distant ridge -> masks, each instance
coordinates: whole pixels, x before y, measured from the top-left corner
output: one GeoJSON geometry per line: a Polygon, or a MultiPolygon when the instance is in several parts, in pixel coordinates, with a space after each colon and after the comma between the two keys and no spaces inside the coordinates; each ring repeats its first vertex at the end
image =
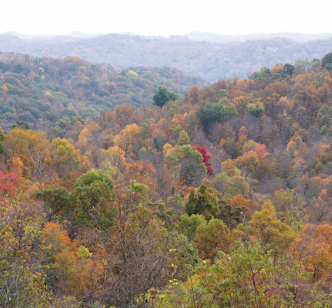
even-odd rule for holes
{"type": "Polygon", "coordinates": [[[191,32],[184,35],[193,40],[203,41],[207,41],[220,43],[239,42],[243,42],[249,40],[274,39],[272,38],[283,38],[291,40],[298,42],[305,42],[313,40],[320,40],[329,39],[332,37],[332,33],[314,34],[290,33],[291,32],[269,33],[252,34],[234,35],[229,35],[219,34],[208,32],[191,32]]]}
{"type": "Polygon", "coordinates": [[[312,59],[319,58],[332,50],[332,39],[330,34],[312,35],[286,33],[290,38],[281,37],[265,38],[268,34],[237,36],[232,38],[243,39],[250,38],[244,41],[222,42],[208,41],[210,35],[210,40],[224,37],[212,34],[192,34],[187,36],[156,37],[122,34],[109,34],[85,38],[69,36],[41,37],[25,39],[10,34],[0,35],[0,52],[15,52],[37,56],[48,56],[58,58],[63,58],[67,56],[78,56],[85,60],[97,63],[107,63],[115,67],[141,66],[168,67],[179,69],[189,75],[199,75],[208,81],[213,82],[223,77],[247,77],[251,72],[259,70],[263,66],[271,67],[276,63],[293,63],[298,59],[312,59]],[[296,39],[307,39],[303,42],[296,41],[296,39]],[[196,39],[200,38],[206,37],[205,41],[196,39]],[[316,40],[308,40],[312,38],[316,40]]]}

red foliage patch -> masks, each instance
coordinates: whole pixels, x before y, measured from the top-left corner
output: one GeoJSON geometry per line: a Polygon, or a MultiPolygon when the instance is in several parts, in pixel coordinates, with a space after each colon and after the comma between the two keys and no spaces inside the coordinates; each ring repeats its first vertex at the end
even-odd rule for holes
{"type": "Polygon", "coordinates": [[[207,174],[211,176],[215,175],[214,174],[214,170],[213,172],[212,166],[210,162],[211,156],[207,154],[207,150],[206,152],[205,148],[201,147],[200,146],[195,144],[191,144],[192,148],[194,145],[201,154],[202,154],[203,158],[202,162],[204,163],[207,169],[207,174]]]}
{"type": "Polygon", "coordinates": [[[14,194],[16,191],[17,186],[19,179],[19,178],[17,174],[13,172],[9,172],[3,173],[1,170],[0,173],[0,201],[3,201],[6,197],[7,195],[14,194]]]}

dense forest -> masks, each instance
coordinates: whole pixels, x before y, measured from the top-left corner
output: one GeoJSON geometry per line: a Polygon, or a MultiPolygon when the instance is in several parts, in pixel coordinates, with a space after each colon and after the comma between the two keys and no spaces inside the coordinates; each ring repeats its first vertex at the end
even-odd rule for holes
{"type": "Polygon", "coordinates": [[[249,36],[247,41],[219,42],[217,36],[210,39],[211,35],[205,35],[205,40],[193,40],[188,38],[201,38],[195,34],[184,36],[172,36],[168,38],[160,37],[147,37],[135,35],[110,34],[87,38],[73,37],[68,36],[51,38],[41,38],[29,39],[8,34],[0,36],[0,50],[2,51],[22,53],[40,57],[45,56],[60,58],[68,56],[78,56],[85,60],[97,63],[107,63],[115,67],[145,66],[164,67],[170,67],[178,69],[190,75],[198,75],[210,82],[215,82],[221,77],[232,77],[247,78],[248,75],[264,66],[271,67],[276,63],[289,63],[294,65],[297,59],[320,59],[331,50],[331,37],[323,39],[314,39],[309,41],[299,42],[295,39],[302,36],[296,34],[286,37],[272,37],[267,35],[265,39],[258,39],[265,36],[249,36]]]}
{"type": "Polygon", "coordinates": [[[94,66],[78,58],[55,59],[1,54],[1,112],[18,116],[1,121],[0,145],[0,307],[164,307],[330,307],[332,303],[332,76],[332,52],[319,59],[311,61],[297,61],[296,65],[285,63],[262,68],[245,79],[225,78],[209,86],[195,85],[179,96],[172,92],[179,89],[172,83],[154,88],[162,72],[183,78],[178,71],[149,69],[116,71],[108,66],[94,66]],[[125,104],[107,105],[108,99],[122,85],[132,95],[146,91],[144,87],[133,87],[133,81],[145,78],[158,73],[148,89],[155,89],[149,104],[134,104],[125,100],[125,104]],[[21,118],[19,108],[25,112],[34,113],[18,105],[39,110],[39,118],[21,118]],[[79,114],[87,106],[97,113],[79,114]],[[49,121],[48,126],[34,126],[37,121],[49,121]],[[98,94],[104,102],[88,99],[98,94]],[[75,105],[75,100],[90,103],[86,105],[75,105]],[[99,109],[99,105],[115,108],[107,110],[99,109]],[[48,111],[41,109],[42,104],[49,104],[48,111]],[[57,116],[50,120],[51,111],[57,116]],[[61,108],[56,110],[58,100],[61,108]]]}
{"type": "Polygon", "coordinates": [[[47,57],[40,58],[12,53],[0,53],[0,119],[2,128],[8,128],[15,121],[24,121],[32,124],[33,129],[44,129],[66,117],[80,116],[84,119],[88,118],[97,120],[101,112],[114,109],[115,105],[128,104],[139,107],[150,106],[153,96],[160,86],[166,87],[177,94],[181,94],[187,89],[197,84],[202,86],[207,84],[202,78],[184,75],[180,70],[169,68],[131,67],[124,69],[115,69],[109,65],[96,64],[85,61],[78,57],[67,57],[63,59],[55,59],[47,57]]]}

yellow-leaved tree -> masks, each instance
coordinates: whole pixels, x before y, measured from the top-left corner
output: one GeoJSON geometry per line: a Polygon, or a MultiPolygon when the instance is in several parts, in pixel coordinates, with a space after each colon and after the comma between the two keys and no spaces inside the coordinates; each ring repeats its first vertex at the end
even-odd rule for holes
{"type": "Polygon", "coordinates": [[[23,162],[25,171],[27,176],[31,176],[33,180],[43,182],[53,177],[52,163],[52,145],[50,141],[46,139],[46,133],[38,132],[28,129],[28,130],[17,128],[13,128],[6,137],[5,142],[5,148],[7,153],[11,159],[18,157],[23,162]]]}

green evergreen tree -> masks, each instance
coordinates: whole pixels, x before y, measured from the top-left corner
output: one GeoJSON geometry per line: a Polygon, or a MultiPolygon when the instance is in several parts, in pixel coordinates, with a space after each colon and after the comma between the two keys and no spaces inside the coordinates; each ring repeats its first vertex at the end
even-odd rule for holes
{"type": "Polygon", "coordinates": [[[155,94],[153,98],[154,104],[160,107],[161,107],[169,101],[174,101],[177,99],[177,95],[175,93],[168,91],[168,89],[166,87],[160,86],[157,93],[155,94]]]}

